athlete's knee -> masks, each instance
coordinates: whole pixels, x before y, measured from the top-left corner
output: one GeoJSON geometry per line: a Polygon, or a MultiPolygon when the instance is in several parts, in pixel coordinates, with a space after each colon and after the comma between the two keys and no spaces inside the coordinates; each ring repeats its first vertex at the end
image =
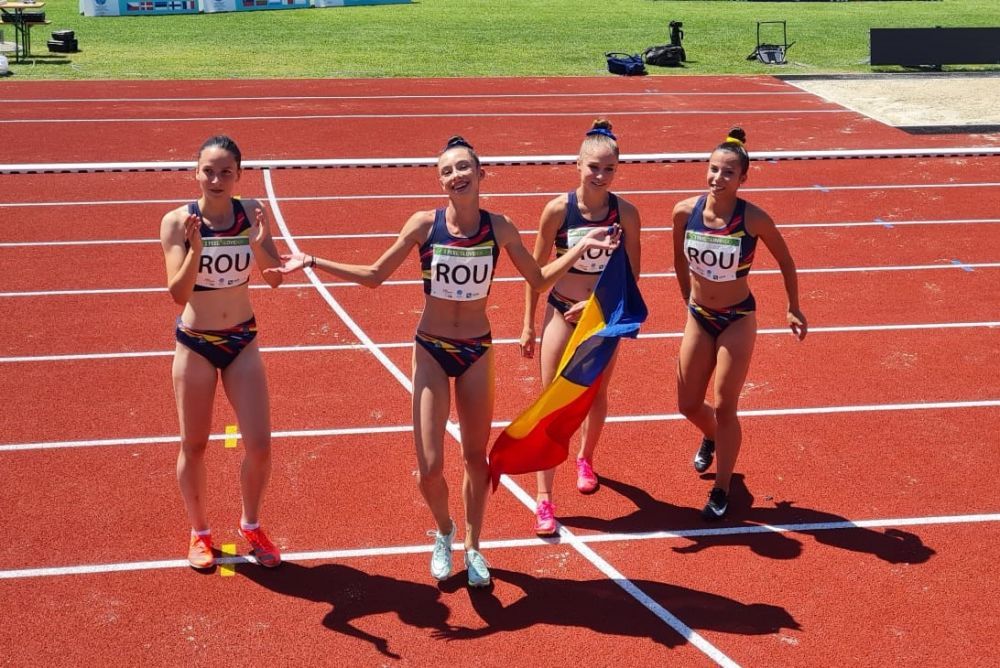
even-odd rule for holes
{"type": "Polygon", "coordinates": [[[487,455],[485,450],[477,450],[470,452],[464,450],[462,456],[464,465],[467,471],[481,471],[488,468],[488,462],[487,455]]]}
{"type": "Polygon", "coordinates": [[[678,400],[678,411],[687,418],[691,418],[700,414],[703,410],[705,403],[704,398],[699,396],[689,396],[679,395],[678,400]]]}
{"type": "Polygon", "coordinates": [[[208,438],[181,438],[180,456],[187,459],[199,459],[203,458],[207,450],[208,438]]]}
{"type": "Polygon", "coordinates": [[[270,462],[271,458],[271,450],[269,440],[262,443],[253,443],[249,442],[245,443],[244,454],[245,460],[257,464],[266,464],[270,462]]]}
{"type": "Polygon", "coordinates": [[[720,399],[715,408],[715,413],[716,423],[724,426],[738,424],[738,407],[736,401],[720,399]]]}
{"type": "Polygon", "coordinates": [[[443,466],[439,464],[431,464],[424,470],[419,470],[417,474],[418,485],[424,489],[429,489],[437,487],[444,484],[443,466]]]}

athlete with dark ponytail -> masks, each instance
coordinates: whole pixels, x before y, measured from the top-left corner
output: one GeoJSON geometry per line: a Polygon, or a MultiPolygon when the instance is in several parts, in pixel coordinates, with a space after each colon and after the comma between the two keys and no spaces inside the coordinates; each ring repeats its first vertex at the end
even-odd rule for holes
{"type": "Polygon", "coordinates": [[[747,280],[760,239],[778,262],[787,295],[787,322],[799,341],[806,336],[807,322],[800,309],[796,268],[786,244],[768,213],[737,196],[748,175],[750,160],[745,148],[746,133],[735,127],[710,156],[707,173],[708,193],[679,202],[673,209],[674,264],[682,296],[687,305],[688,315],[679,354],[678,371],[678,403],[680,412],[699,429],[704,437],[694,459],[694,468],[702,474],[717,457],[716,477],[702,514],[706,520],[719,520],[727,514],[729,486],[743,437],[737,414],[738,402],[750,365],[757,330],[756,303],[747,280]],[[705,402],[706,390],[714,371],[714,404],[705,402]]]}
{"type": "MultiPolygon", "coordinates": [[[[219,378],[234,409],[245,451],[240,474],[242,506],[239,532],[249,543],[258,564],[272,568],[281,562],[280,552],[260,527],[259,511],[271,468],[269,400],[264,367],[256,338],[257,328],[249,295],[249,281],[253,262],[262,270],[281,264],[269,230],[267,213],[257,200],[235,198],[235,190],[242,174],[240,150],[232,139],[222,135],[209,138],[199,150],[195,176],[202,193],[196,201],[168,212],[161,221],[160,233],[170,295],[183,310],[176,323],[176,347],[173,364],[173,382],[181,434],[181,445],[177,463],[177,477],[192,529],[187,560],[194,568],[207,569],[215,565],[212,536],[205,506],[207,491],[204,457],[210,433],[214,400],[219,378]]],[[[280,274],[267,273],[263,277],[272,288],[283,282],[280,274]]]]}

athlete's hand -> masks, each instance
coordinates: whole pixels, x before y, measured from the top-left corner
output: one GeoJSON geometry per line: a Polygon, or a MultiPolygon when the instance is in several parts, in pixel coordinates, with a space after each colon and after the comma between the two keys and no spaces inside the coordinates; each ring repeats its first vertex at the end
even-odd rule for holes
{"type": "Polygon", "coordinates": [[[586,248],[599,248],[612,250],[618,246],[620,242],[622,233],[622,228],[617,224],[607,227],[600,227],[592,229],[588,234],[583,237],[579,243],[586,248]]]}
{"type": "Polygon", "coordinates": [[[787,315],[787,320],[792,332],[800,341],[804,339],[808,331],[808,327],[805,316],[797,309],[789,309],[787,315]]]}
{"type": "Polygon", "coordinates": [[[529,359],[534,358],[535,346],[535,333],[533,328],[526,327],[523,328],[519,343],[520,350],[522,357],[529,359]]]}
{"type": "Polygon", "coordinates": [[[268,235],[268,219],[263,206],[261,205],[255,211],[249,232],[249,238],[251,246],[258,246],[264,242],[268,235]]]}
{"type": "Polygon", "coordinates": [[[563,315],[563,318],[565,322],[572,324],[577,324],[587,303],[587,300],[574,303],[563,315]]]}
{"type": "Polygon", "coordinates": [[[302,269],[313,262],[313,256],[301,253],[296,253],[292,254],[284,254],[280,256],[282,263],[279,267],[267,268],[263,270],[264,273],[273,272],[284,274],[288,274],[302,269]]]}
{"type": "Polygon", "coordinates": [[[202,249],[202,239],[200,231],[201,221],[199,216],[192,213],[187,216],[184,222],[184,237],[194,255],[200,256],[202,249]]]}

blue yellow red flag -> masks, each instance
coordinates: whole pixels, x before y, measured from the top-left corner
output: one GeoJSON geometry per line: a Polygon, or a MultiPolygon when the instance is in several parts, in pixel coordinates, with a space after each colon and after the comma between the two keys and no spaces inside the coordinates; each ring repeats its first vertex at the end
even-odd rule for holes
{"type": "Polygon", "coordinates": [[[636,338],[641,324],[647,317],[647,309],[637,285],[623,245],[614,250],[585,307],[562,356],[555,378],[543,391],[541,395],[498,436],[490,451],[489,464],[492,484],[495,491],[503,474],[521,474],[552,468],[567,459],[570,439],[587,416],[605,371],[622,337],[636,338]]]}

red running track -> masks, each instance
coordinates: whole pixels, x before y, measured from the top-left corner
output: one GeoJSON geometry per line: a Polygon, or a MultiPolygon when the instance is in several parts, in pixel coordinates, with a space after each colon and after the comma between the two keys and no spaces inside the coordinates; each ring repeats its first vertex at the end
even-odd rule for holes
{"type": "MultiPolygon", "coordinates": [[[[0,286],[0,398],[7,407],[0,440],[6,532],[0,588],[17,609],[0,634],[11,665],[140,662],[149,665],[260,661],[360,665],[475,661],[482,665],[607,665],[627,659],[631,665],[996,665],[1000,609],[982,584],[997,580],[999,514],[986,471],[997,468],[1000,384],[990,371],[1000,357],[995,158],[755,163],[745,195],[775,214],[799,264],[802,302],[814,330],[803,344],[782,333],[782,286],[765,251],[752,278],[762,331],[742,401],[744,440],[730,519],[707,528],[697,515],[712,477],[690,471],[696,432],[676,415],[672,372],[684,316],[671,273],[669,211],[675,201],[701,191],[704,169],[696,165],[629,165],[615,185],[643,211],[644,291],[652,313],[639,340],[625,343],[611,390],[611,414],[596,461],[604,488],[591,498],[576,494],[568,470],[556,477],[558,517],[577,539],[530,541],[531,512],[505,488],[491,498],[485,538],[496,584],[489,592],[468,592],[461,571],[439,586],[426,576],[428,515],[414,485],[408,394],[306,283],[253,293],[272,394],[276,467],[265,510],[268,526],[290,560],[275,573],[240,563],[232,577],[194,575],[180,560],[186,527],[173,476],[177,429],[168,379],[175,307],[165,295],[156,232],[160,215],[193,195],[191,176],[177,173],[2,176],[0,262],[6,270],[0,286]],[[608,577],[627,578],[662,616],[656,616],[608,577]]],[[[111,110],[66,99],[133,98],[117,115],[205,114],[204,100],[163,101],[163,97],[326,97],[261,101],[255,114],[565,113],[538,118],[511,116],[500,133],[485,130],[494,119],[450,117],[446,122],[484,134],[484,153],[566,153],[575,150],[589,90],[603,108],[619,110],[628,151],[707,150],[717,139],[709,123],[637,112],[695,110],[706,101],[723,111],[781,108],[822,111],[823,128],[792,112],[746,123],[755,148],[915,146],[939,139],[915,138],[830,106],[771,78],[625,81],[620,79],[322,82],[164,82],[18,84],[2,103],[5,117],[72,118],[111,110]],[[653,148],[665,133],[691,147],[653,148]],[[481,108],[459,98],[469,92],[483,95],[481,108]]],[[[363,262],[382,250],[410,211],[441,203],[429,169],[275,171],[273,201],[301,247],[363,262]]],[[[274,158],[430,155],[446,130],[438,118],[301,120],[282,138],[271,121],[234,121],[249,156],[274,158]]],[[[199,123],[129,123],[71,123],[13,161],[57,160],[57,143],[78,160],[185,159],[209,128],[199,123]]],[[[329,292],[405,374],[420,295],[412,262],[376,292],[331,281],[329,292]]],[[[501,280],[491,295],[491,320],[499,341],[497,421],[510,420],[538,392],[537,367],[517,354],[522,283],[501,280]]],[[[490,168],[485,206],[511,214],[528,241],[544,200],[574,184],[571,166],[490,168]]],[[[236,543],[238,451],[218,440],[210,448],[210,503],[218,539],[236,543]]],[[[244,195],[266,198],[262,172],[245,174],[244,195]]],[[[220,435],[234,417],[220,400],[213,430],[220,435]]],[[[244,115],[249,103],[236,101],[212,109],[244,115]]],[[[448,458],[448,480],[459,480],[460,457],[448,458]]],[[[532,494],[531,475],[513,481],[532,494]]]]}
{"type": "Polygon", "coordinates": [[[819,99],[775,78],[665,77],[623,81],[583,77],[578,78],[438,80],[430,82],[407,80],[403,89],[394,82],[366,80],[178,82],[6,82],[1,124],[16,122],[20,132],[32,132],[39,140],[9,148],[6,163],[169,161],[194,159],[191,138],[227,132],[237,138],[246,154],[259,159],[277,158],[418,157],[434,155],[448,137],[460,133],[475,144],[482,155],[571,154],[594,117],[607,116],[614,120],[616,133],[628,138],[628,152],[643,153],[707,151],[734,125],[750,126],[750,145],[757,150],[892,148],[953,144],[955,137],[915,137],[819,99]],[[99,146],[88,138],[100,134],[99,146]]]}

